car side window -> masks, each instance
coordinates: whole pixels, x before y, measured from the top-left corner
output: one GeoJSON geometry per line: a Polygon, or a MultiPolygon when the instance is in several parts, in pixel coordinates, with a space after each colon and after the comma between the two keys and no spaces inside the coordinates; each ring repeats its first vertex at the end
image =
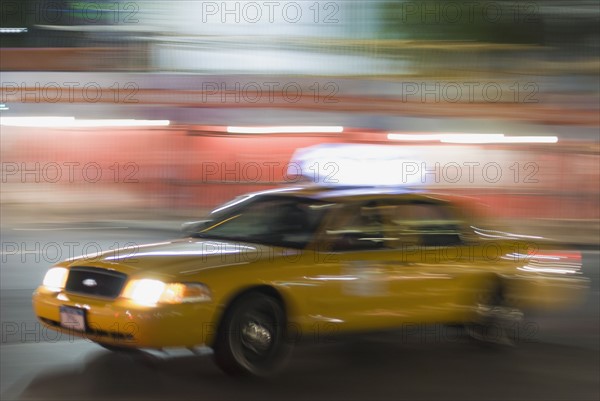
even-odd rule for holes
{"type": "MultiPolygon", "coordinates": [[[[390,205],[388,216],[390,225],[395,228],[396,232],[400,238],[409,238],[419,245],[428,246],[448,246],[462,244],[461,233],[461,222],[456,219],[448,206],[442,203],[422,201],[410,201],[412,202],[398,203],[390,205]]],[[[405,243],[408,241],[400,241],[405,243]]]]}
{"type": "Polygon", "coordinates": [[[374,200],[359,204],[353,204],[345,205],[338,215],[339,218],[332,221],[326,231],[332,250],[337,251],[354,251],[378,249],[384,247],[385,238],[383,221],[378,204],[374,200]]]}
{"type": "Polygon", "coordinates": [[[210,238],[253,242],[279,246],[285,246],[295,248],[302,248],[313,239],[314,233],[318,227],[327,205],[320,202],[307,199],[298,199],[282,197],[273,197],[254,201],[242,207],[233,209],[230,213],[221,215],[219,220],[212,221],[211,225],[195,234],[198,238],[210,238]]]}
{"type": "Polygon", "coordinates": [[[410,201],[381,200],[371,201],[361,204],[347,205],[337,220],[332,223],[327,232],[333,251],[354,251],[380,249],[402,249],[408,246],[416,245],[421,246],[450,246],[462,244],[461,222],[455,218],[451,210],[446,204],[442,203],[423,201],[410,201]]]}

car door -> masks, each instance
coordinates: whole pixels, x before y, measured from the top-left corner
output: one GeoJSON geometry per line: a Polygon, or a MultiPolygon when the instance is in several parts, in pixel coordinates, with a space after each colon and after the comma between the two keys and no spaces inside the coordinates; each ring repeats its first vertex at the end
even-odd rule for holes
{"type": "Polygon", "coordinates": [[[386,257],[388,264],[389,287],[397,313],[419,322],[450,321],[461,310],[460,297],[465,290],[473,262],[472,247],[462,234],[463,224],[447,203],[432,199],[418,198],[402,200],[385,200],[380,203],[381,210],[385,210],[383,217],[389,232],[396,233],[397,241],[388,243],[388,247],[394,251],[392,257],[386,257]]]}
{"type": "Polygon", "coordinates": [[[334,322],[342,327],[352,329],[392,327],[400,322],[413,318],[417,296],[422,290],[416,287],[423,284],[406,275],[411,272],[400,273],[397,268],[401,263],[398,250],[399,241],[403,244],[415,243],[416,235],[405,234],[403,238],[399,239],[396,227],[390,226],[384,215],[388,206],[380,200],[370,200],[342,205],[337,214],[327,222],[322,234],[319,262],[309,269],[307,280],[312,283],[310,290],[310,298],[314,316],[329,322],[334,322]],[[398,304],[405,305],[399,309],[398,304]]]}

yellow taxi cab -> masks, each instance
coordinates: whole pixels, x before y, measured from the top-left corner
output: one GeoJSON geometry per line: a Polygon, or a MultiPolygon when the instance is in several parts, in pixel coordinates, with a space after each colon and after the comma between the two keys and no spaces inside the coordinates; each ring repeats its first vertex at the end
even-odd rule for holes
{"type": "Polygon", "coordinates": [[[314,335],[325,327],[338,333],[391,329],[408,323],[429,324],[444,323],[466,325],[476,337],[477,329],[520,320],[523,310],[536,307],[565,308],[580,300],[588,282],[581,276],[581,258],[578,252],[546,250],[535,238],[485,229],[474,223],[461,202],[439,195],[400,189],[304,187],[265,191],[241,196],[213,211],[205,221],[190,223],[184,228],[189,235],[181,239],[103,253],[92,258],[77,258],[59,263],[48,271],[41,286],[33,293],[33,307],[39,320],[51,329],[84,337],[112,350],[207,346],[213,348],[216,363],[230,374],[266,375],[281,367],[295,339],[314,335]]]}

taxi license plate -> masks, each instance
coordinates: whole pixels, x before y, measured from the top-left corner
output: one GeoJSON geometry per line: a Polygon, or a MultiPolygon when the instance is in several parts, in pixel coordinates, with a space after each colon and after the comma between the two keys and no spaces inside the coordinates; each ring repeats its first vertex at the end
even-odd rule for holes
{"type": "Polygon", "coordinates": [[[60,306],[60,320],[61,326],[70,329],[78,331],[86,331],[85,318],[85,311],[84,309],[66,306],[60,306]]]}

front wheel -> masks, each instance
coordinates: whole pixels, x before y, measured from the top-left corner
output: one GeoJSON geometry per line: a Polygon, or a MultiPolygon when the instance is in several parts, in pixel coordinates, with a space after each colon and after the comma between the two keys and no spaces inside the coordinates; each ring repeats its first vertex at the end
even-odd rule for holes
{"type": "Polygon", "coordinates": [[[237,299],[226,312],[221,323],[214,346],[214,352],[216,363],[222,370],[231,375],[269,376],[281,368],[287,359],[291,350],[291,344],[285,341],[285,330],[286,320],[284,308],[276,298],[260,293],[249,293],[237,299]]]}

